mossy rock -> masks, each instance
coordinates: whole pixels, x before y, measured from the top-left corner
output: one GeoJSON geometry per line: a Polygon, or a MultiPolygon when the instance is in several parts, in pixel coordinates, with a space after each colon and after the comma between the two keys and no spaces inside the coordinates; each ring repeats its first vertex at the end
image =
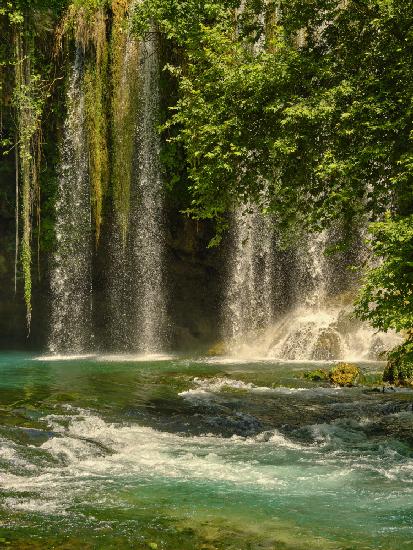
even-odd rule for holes
{"type": "Polygon", "coordinates": [[[343,386],[352,386],[356,384],[360,376],[360,372],[359,368],[355,365],[347,363],[339,363],[329,371],[329,379],[331,383],[336,385],[343,386]]]}
{"type": "Polygon", "coordinates": [[[207,353],[211,356],[220,356],[224,355],[227,351],[227,347],[225,342],[223,341],[219,341],[209,348],[207,353]]]}
{"type": "Polygon", "coordinates": [[[305,371],[304,374],[304,378],[308,379],[312,381],[323,381],[328,379],[328,372],[325,371],[320,369],[315,369],[317,370],[309,371],[305,371]]]}
{"type": "Polygon", "coordinates": [[[314,346],[312,354],[312,359],[317,360],[331,360],[340,357],[341,346],[340,345],[340,336],[334,329],[328,328],[321,331],[314,346]]]}

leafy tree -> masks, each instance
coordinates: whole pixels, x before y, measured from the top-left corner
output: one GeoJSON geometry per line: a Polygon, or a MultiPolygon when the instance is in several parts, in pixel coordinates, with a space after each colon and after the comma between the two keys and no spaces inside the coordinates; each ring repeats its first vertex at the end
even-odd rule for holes
{"type": "Polygon", "coordinates": [[[384,221],[375,223],[370,226],[371,235],[370,247],[376,257],[378,265],[367,272],[363,287],[358,298],[356,310],[361,318],[369,321],[372,326],[380,330],[386,331],[392,329],[400,332],[404,331],[412,337],[413,319],[413,215],[393,220],[388,213],[384,221]]]}

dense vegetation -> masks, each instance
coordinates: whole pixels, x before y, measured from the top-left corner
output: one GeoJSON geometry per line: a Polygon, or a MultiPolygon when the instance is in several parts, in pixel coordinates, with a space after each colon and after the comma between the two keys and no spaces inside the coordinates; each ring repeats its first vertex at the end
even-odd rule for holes
{"type": "MultiPolygon", "coordinates": [[[[370,245],[379,265],[367,271],[355,311],[378,329],[404,331],[410,347],[413,322],[413,155],[412,151],[413,43],[413,0],[245,0],[242,4],[236,0],[144,0],[133,5],[133,28],[138,37],[154,27],[163,35],[168,53],[165,74],[175,93],[162,127],[164,139],[163,161],[167,186],[186,191],[190,198],[184,209],[193,217],[214,219],[217,227],[217,243],[226,226],[227,212],[237,204],[258,203],[264,213],[272,212],[285,236],[302,230],[318,231],[336,222],[349,229],[339,246],[351,245],[352,227],[362,220],[370,220],[370,245]]],[[[128,183],[116,182],[116,167],[109,183],[108,125],[122,115],[112,103],[112,122],[104,119],[108,104],[106,85],[109,58],[116,59],[116,42],[129,9],[126,0],[22,1],[14,0],[1,9],[2,29],[6,29],[13,45],[3,44],[1,55],[3,74],[15,74],[11,104],[16,123],[2,143],[7,153],[17,143],[20,188],[16,205],[21,221],[19,232],[27,308],[30,316],[32,225],[41,204],[39,185],[41,131],[48,123],[43,116],[56,79],[59,63],[44,44],[69,34],[91,51],[87,75],[91,109],[88,116],[92,156],[93,207],[98,241],[106,196],[112,197],[121,226],[127,211],[128,183]]],[[[117,72],[112,68],[112,87],[117,72]]],[[[116,144],[116,130],[111,141],[116,144]]]]}

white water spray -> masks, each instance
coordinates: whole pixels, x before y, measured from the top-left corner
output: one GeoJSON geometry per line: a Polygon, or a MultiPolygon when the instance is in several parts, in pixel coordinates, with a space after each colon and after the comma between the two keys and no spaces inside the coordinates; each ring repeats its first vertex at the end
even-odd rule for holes
{"type": "Polygon", "coordinates": [[[51,353],[61,352],[80,353],[93,348],[92,316],[91,312],[92,296],[92,279],[91,275],[92,245],[91,214],[89,188],[88,158],[85,117],[85,100],[83,88],[83,56],[79,47],[71,73],[67,94],[67,113],[64,127],[63,138],[60,148],[60,161],[58,179],[58,192],[56,204],[56,250],[54,255],[51,276],[52,305],[51,320],[51,333],[48,346],[51,353]]]}
{"type": "Polygon", "coordinates": [[[142,41],[140,51],[141,75],[141,90],[140,99],[141,105],[137,129],[138,155],[137,196],[134,200],[130,229],[132,236],[132,289],[137,298],[137,307],[132,321],[134,330],[133,338],[136,348],[143,352],[152,353],[161,351],[165,344],[166,302],[164,272],[164,244],[163,187],[160,172],[160,140],[157,128],[160,104],[159,75],[159,48],[157,32],[149,32],[146,38],[142,41]]]}
{"type": "Polygon", "coordinates": [[[138,44],[130,32],[126,38],[119,85],[126,87],[119,95],[117,108],[119,112],[117,139],[122,139],[122,121],[125,120],[125,131],[134,132],[134,138],[114,153],[121,172],[130,183],[123,192],[125,201],[129,204],[127,218],[119,221],[115,226],[111,254],[112,272],[110,278],[110,337],[112,349],[131,353],[156,354],[165,349],[166,302],[164,268],[164,202],[160,163],[160,137],[157,129],[160,105],[159,74],[159,47],[157,33],[152,31],[138,44]]]}
{"type": "Polygon", "coordinates": [[[230,337],[233,350],[239,348],[247,334],[253,333],[270,325],[273,320],[273,309],[274,295],[273,291],[274,267],[273,241],[274,237],[271,220],[264,217],[259,211],[257,207],[249,207],[244,210],[240,208],[236,209],[232,217],[231,240],[232,249],[230,255],[224,318],[225,333],[230,337]]]}

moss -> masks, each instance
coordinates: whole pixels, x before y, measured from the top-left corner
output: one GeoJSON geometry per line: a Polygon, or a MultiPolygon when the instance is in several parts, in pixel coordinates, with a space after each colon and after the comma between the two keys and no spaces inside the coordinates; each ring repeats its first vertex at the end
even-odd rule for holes
{"type": "Polygon", "coordinates": [[[92,212],[94,221],[96,241],[99,241],[103,219],[103,204],[109,185],[109,168],[108,125],[107,108],[109,92],[107,88],[109,56],[109,47],[107,35],[108,26],[107,7],[107,2],[99,0],[93,3],[78,1],[71,4],[62,22],[60,34],[72,37],[77,45],[81,46],[86,53],[87,60],[84,77],[84,85],[90,172],[91,200],[92,212]]]}
{"type": "Polygon", "coordinates": [[[358,380],[360,376],[360,372],[359,368],[355,365],[347,363],[340,363],[332,368],[329,373],[329,378],[330,382],[336,385],[343,386],[353,386],[358,380]]]}
{"type": "Polygon", "coordinates": [[[108,57],[107,48],[105,48],[103,54],[89,62],[84,78],[88,140],[90,159],[90,177],[93,217],[95,224],[95,229],[96,241],[99,241],[102,222],[103,220],[103,202],[108,188],[109,176],[109,157],[107,141],[108,137],[106,111],[106,89],[105,85],[108,57]]]}
{"type": "Polygon", "coordinates": [[[112,156],[111,160],[112,168],[111,180],[115,218],[123,243],[126,243],[130,204],[130,196],[135,140],[135,129],[139,103],[139,52],[138,41],[131,36],[128,26],[128,9],[131,2],[118,0],[112,4],[113,15],[110,54],[112,89],[111,118],[112,122],[111,144],[112,156]]]}
{"type": "Polygon", "coordinates": [[[327,380],[328,378],[328,373],[325,371],[320,369],[316,369],[316,370],[304,372],[304,378],[308,379],[312,381],[320,381],[327,380]]]}

